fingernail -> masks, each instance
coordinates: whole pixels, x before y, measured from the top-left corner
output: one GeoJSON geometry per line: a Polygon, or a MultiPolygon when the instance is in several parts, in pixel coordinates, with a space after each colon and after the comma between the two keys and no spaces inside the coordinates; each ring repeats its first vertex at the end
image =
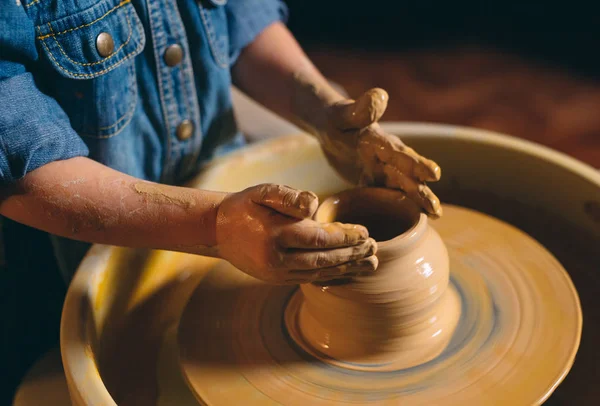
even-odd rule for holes
{"type": "Polygon", "coordinates": [[[369,237],[369,233],[367,228],[361,225],[352,224],[336,223],[339,224],[342,229],[348,230],[347,234],[349,234],[353,232],[357,233],[361,241],[365,241],[369,237]]]}
{"type": "Polygon", "coordinates": [[[344,244],[347,246],[356,246],[362,244],[363,244],[367,241],[368,237],[368,236],[364,235],[364,234],[357,231],[352,230],[350,231],[344,231],[345,235],[344,244]]]}
{"type": "Polygon", "coordinates": [[[441,167],[434,162],[432,162],[433,166],[431,168],[432,181],[439,181],[441,178],[441,171],[442,173],[441,167]]]}
{"type": "Polygon", "coordinates": [[[361,239],[365,240],[369,238],[369,233],[367,228],[363,226],[356,226],[358,231],[361,238],[361,239]]]}
{"type": "Polygon", "coordinates": [[[357,261],[358,269],[357,271],[359,275],[362,273],[371,273],[376,270],[378,265],[378,261],[377,257],[373,256],[359,261],[357,261]]]}
{"type": "Polygon", "coordinates": [[[308,191],[304,191],[298,194],[297,200],[297,204],[299,208],[307,214],[307,216],[312,216],[318,207],[318,199],[317,195],[312,192],[308,191]]]}
{"type": "Polygon", "coordinates": [[[368,241],[370,245],[367,252],[366,251],[366,256],[371,256],[376,254],[377,250],[377,244],[375,240],[371,238],[368,241]]]}
{"type": "Polygon", "coordinates": [[[356,235],[359,242],[364,242],[369,238],[369,234],[367,229],[365,227],[361,226],[355,226],[352,230],[347,233],[350,235],[356,235]]]}

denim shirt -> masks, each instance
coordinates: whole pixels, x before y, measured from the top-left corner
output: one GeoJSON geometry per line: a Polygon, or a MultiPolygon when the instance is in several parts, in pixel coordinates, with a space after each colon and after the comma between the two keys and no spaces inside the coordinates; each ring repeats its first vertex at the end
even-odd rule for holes
{"type": "Polygon", "coordinates": [[[0,0],[0,183],[11,183],[33,170],[51,161],[78,156],[87,156],[122,172],[147,180],[174,183],[193,174],[203,162],[228,149],[241,144],[243,139],[236,129],[232,110],[230,90],[231,81],[230,68],[244,47],[269,24],[285,17],[285,6],[277,0],[0,0]],[[181,62],[171,68],[165,60],[165,53],[170,45],[180,45],[184,53],[181,62]],[[100,33],[108,34],[114,43],[111,53],[103,57],[96,46],[100,33]],[[185,120],[190,120],[194,131],[188,139],[178,138],[178,126],[185,120]]]}
{"type": "Polygon", "coordinates": [[[215,156],[245,144],[242,135],[237,131],[232,110],[230,69],[244,47],[271,23],[287,18],[285,4],[274,0],[0,0],[0,186],[9,185],[33,170],[47,163],[77,156],[86,156],[122,172],[143,179],[171,184],[179,182],[195,174],[203,163],[215,156]],[[172,67],[165,54],[174,44],[182,48],[183,58],[172,67]],[[105,48],[101,48],[101,33],[105,48]]]}

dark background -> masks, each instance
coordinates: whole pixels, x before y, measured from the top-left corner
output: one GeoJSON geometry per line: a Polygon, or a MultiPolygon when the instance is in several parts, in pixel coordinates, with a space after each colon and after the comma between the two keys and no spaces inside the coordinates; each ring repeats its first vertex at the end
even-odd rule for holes
{"type": "Polygon", "coordinates": [[[517,53],[530,58],[537,58],[595,76],[599,74],[598,42],[600,35],[597,6],[591,1],[481,1],[437,1],[433,0],[411,1],[349,1],[335,0],[319,2],[296,0],[286,0],[290,13],[288,26],[302,44],[309,49],[316,47],[340,47],[366,51],[400,51],[460,46],[470,44],[517,53]]]}

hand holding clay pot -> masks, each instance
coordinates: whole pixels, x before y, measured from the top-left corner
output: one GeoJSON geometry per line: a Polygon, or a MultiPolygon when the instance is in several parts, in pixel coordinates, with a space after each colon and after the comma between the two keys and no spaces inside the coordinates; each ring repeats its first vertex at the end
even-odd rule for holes
{"type": "Polygon", "coordinates": [[[440,179],[441,169],[435,162],[423,157],[406,145],[396,136],[385,133],[377,123],[387,107],[388,95],[384,90],[375,88],[366,92],[355,101],[347,99],[335,103],[328,107],[328,123],[320,138],[327,159],[340,175],[350,182],[364,186],[383,186],[404,191],[407,195],[433,217],[439,217],[442,211],[439,200],[425,183],[427,181],[436,181],[440,179]]]}
{"type": "Polygon", "coordinates": [[[340,285],[318,286],[314,284],[303,285],[301,289],[303,300],[293,319],[286,319],[291,336],[308,351],[327,361],[347,368],[365,370],[395,370],[409,368],[430,361],[440,354],[447,345],[457,324],[460,313],[460,299],[454,288],[449,288],[449,259],[447,250],[439,235],[428,223],[427,217],[414,202],[398,191],[381,188],[359,188],[348,190],[325,200],[316,213],[315,219],[322,222],[345,221],[367,225],[372,237],[378,241],[379,270],[374,274],[355,277],[350,283],[340,285]]]}
{"type": "Polygon", "coordinates": [[[241,192],[228,195],[219,206],[216,227],[216,238],[219,255],[247,274],[270,283],[281,284],[295,284],[346,278],[373,271],[377,268],[376,243],[369,236],[366,228],[359,225],[336,223],[321,224],[311,219],[318,206],[318,197],[312,192],[300,191],[284,186],[266,184],[249,188],[241,192]]]}

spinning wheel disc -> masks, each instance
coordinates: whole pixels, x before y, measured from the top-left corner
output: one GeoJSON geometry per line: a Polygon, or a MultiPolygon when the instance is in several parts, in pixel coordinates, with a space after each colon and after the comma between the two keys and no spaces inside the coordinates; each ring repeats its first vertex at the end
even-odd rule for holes
{"type": "Polygon", "coordinates": [[[269,286],[247,276],[225,263],[213,270],[199,285],[182,316],[178,336],[181,366],[190,387],[200,401],[212,405],[249,405],[430,404],[458,405],[473,404],[538,404],[544,401],[565,377],[573,362],[579,344],[582,322],[578,296],[566,272],[554,257],[533,239],[508,224],[474,211],[446,205],[444,218],[431,222],[446,243],[450,255],[451,284],[461,297],[462,313],[451,343],[438,358],[416,367],[390,372],[358,371],[324,362],[308,352],[299,340],[293,319],[302,300],[297,287],[269,286]]]}

